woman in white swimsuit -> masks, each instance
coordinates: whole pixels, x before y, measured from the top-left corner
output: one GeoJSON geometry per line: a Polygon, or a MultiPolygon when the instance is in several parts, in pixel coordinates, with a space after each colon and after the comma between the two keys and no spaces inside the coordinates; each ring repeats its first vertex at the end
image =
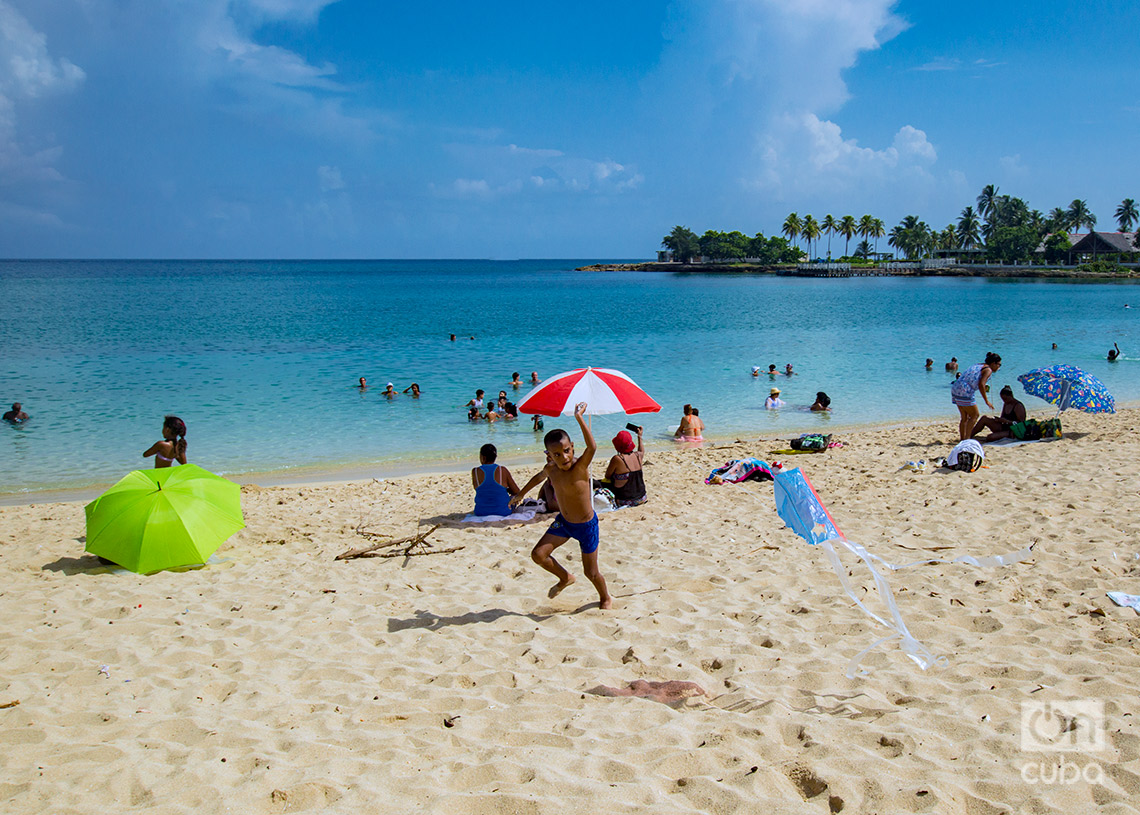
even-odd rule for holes
{"type": "Polygon", "coordinates": [[[187,444],[185,436],[187,432],[185,422],[176,416],[166,416],[162,428],[163,440],[157,442],[144,452],[143,457],[155,456],[155,468],[164,468],[187,464],[186,453],[187,444]]]}

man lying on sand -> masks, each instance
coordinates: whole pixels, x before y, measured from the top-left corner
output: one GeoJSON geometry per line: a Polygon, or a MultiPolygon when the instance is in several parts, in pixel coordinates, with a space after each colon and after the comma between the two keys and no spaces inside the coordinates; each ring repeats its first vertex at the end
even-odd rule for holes
{"type": "Polygon", "coordinates": [[[548,432],[544,439],[548,463],[544,469],[530,479],[524,487],[511,498],[511,506],[515,507],[532,488],[547,478],[553,488],[560,510],[554,522],[531,551],[534,562],[557,577],[559,582],[549,590],[548,597],[554,597],[576,580],[551,554],[572,537],[579,541],[584,573],[598,590],[601,609],[613,608],[605,580],[598,567],[599,525],[592,501],[593,491],[588,469],[597,448],[591,432],[584,419],[586,403],[578,403],[575,409],[575,415],[584,437],[585,449],[581,457],[575,458],[573,442],[565,430],[557,429],[548,432]]]}

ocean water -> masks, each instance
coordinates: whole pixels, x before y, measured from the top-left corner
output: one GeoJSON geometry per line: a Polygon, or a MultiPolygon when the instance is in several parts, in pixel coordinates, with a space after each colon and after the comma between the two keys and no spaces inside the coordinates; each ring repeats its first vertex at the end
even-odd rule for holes
{"type": "MultiPolygon", "coordinates": [[[[1122,403],[1140,399],[1140,289],[1135,284],[921,278],[802,279],[767,276],[575,272],[578,261],[0,261],[0,405],[20,400],[32,418],[24,427],[0,426],[0,493],[80,488],[113,482],[132,468],[152,466],[140,453],[159,438],[163,414],[176,413],[188,423],[189,459],[219,473],[403,470],[474,462],[479,445],[491,440],[505,456],[538,450],[539,442],[526,419],[516,424],[470,424],[462,407],[478,388],[522,398],[507,385],[512,372],[550,374],[586,365],[617,368],[630,375],[665,407],[661,413],[641,416],[650,446],[665,446],[686,401],[698,406],[710,437],[776,436],[908,420],[957,419],[943,363],[956,355],[963,370],[993,349],[1004,357],[998,387],[1028,369],[1059,362],[1074,363],[1100,376],[1122,403]],[[798,375],[751,378],[750,366],[791,363],[798,375]],[[424,395],[386,400],[380,392],[389,380],[400,390],[417,381],[424,395]],[[788,408],[772,413],[761,408],[772,384],[781,388],[788,408]],[[833,397],[831,415],[805,411],[819,389],[833,397]],[[1104,357],[1115,340],[1126,359],[1111,365],[1104,357]],[[362,394],[354,385],[366,376],[371,388],[362,394]],[[935,371],[923,370],[927,356],[936,359],[935,371]]],[[[598,416],[593,425],[602,448],[628,417],[598,416]]]]}

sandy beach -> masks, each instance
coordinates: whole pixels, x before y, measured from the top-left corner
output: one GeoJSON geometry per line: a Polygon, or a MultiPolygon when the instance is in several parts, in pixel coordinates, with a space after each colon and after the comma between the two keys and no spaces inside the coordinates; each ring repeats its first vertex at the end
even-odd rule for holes
{"type": "MultiPolygon", "coordinates": [[[[1,802],[4,813],[416,812],[479,815],[486,813],[1030,813],[1140,813],[1140,731],[1137,727],[1140,615],[1109,600],[1108,590],[1140,594],[1140,409],[1111,416],[1064,415],[1065,439],[987,451],[987,467],[975,473],[900,470],[907,461],[947,455],[954,441],[956,418],[940,425],[836,434],[846,445],[819,455],[771,455],[782,444],[745,439],[696,449],[652,449],[646,469],[650,503],[602,515],[600,560],[617,608],[600,612],[573,544],[558,554],[580,581],[550,601],[551,578],[528,559],[548,520],[489,528],[459,524],[472,502],[469,474],[462,472],[328,485],[242,488],[247,527],[218,550],[215,563],[198,570],[140,576],[102,565],[84,552],[82,502],[0,507],[1,802]],[[945,664],[923,672],[891,642],[876,647],[863,663],[870,675],[848,679],[847,663],[886,632],[845,595],[824,553],[787,530],[774,511],[771,482],[706,487],[703,476],[727,460],[748,455],[803,467],[845,535],[892,563],[1008,553],[1034,543],[1032,558],[998,569],[933,563],[886,574],[907,625],[945,664]],[[1098,741],[1065,753],[1036,750],[1021,713],[1075,702],[1099,716],[1098,741]],[[424,556],[334,561],[336,554],[368,543],[359,528],[403,536],[435,526],[433,548],[461,550],[424,556]],[[694,683],[677,705],[590,693],[600,686],[625,688],[635,681],[694,683]]],[[[852,584],[874,611],[880,609],[867,570],[845,557],[852,584]]],[[[602,441],[596,471],[611,451],[602,441]]],[[[519,483],[534,470],[514,467],[519,483]]]]}

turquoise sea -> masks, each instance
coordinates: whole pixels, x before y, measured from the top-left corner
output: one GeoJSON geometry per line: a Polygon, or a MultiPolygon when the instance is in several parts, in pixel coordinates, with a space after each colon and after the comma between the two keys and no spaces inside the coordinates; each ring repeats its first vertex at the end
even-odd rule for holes
{"type": "MultiPolygon", "coordinates": [[[[469,424],[462,406],[481,387],[491,395],[509,389],[511,372],[544,376],[584,365],[618,368],[631,376],[665,407],[661,414],[640,416],[652,445],[664,446],[685,401],[698,405],[711,437],[775,436],[908,420],[957,419],[943,365],[955,355],[963,369],[994,349],[1006,362],[996,379],[999,386],[1034,367],[1065,361],[1088,369],[1106,382],[1120,403],[1140,400],[1140,289],[1135,284],[920,278],[809,279],[723,275],[574,272],[586,259],[505,261],[0,261],[0,405],[20,400],[32,419],[22,427],[0,426],[0,493],[83,488],[112,483],[132,468],[151,466],[140,454],[159,437],[163,414],[176,413],[188,423],[189,459],[219,473],[384,473],[471,464],[481,443],[492,440],[506,456],[539,450],[528,420],[510,425],[469,424]],[[750,366],[792,363],[799,375],[774,379],[790,407],[776,413],[761,408],[773,380],[750,377],[750,366]],[[389,380],[400,390],[417,381],[424,395],[386,400],[380,393],[389,380]],[[833,397],[831,416],[806,412],[818,389],[833,397]],[[1104,358],[1115,340],[1127,359],[1112,365],[1104,358]],[[363,394],[354,386],[361,375],[372,386],[363,394]],[[923,370],[927,356],[937,360],[934,372],[923,370]]],[[[602,415],[593,424],[603,446],[628,418],[602,415]]]]}

